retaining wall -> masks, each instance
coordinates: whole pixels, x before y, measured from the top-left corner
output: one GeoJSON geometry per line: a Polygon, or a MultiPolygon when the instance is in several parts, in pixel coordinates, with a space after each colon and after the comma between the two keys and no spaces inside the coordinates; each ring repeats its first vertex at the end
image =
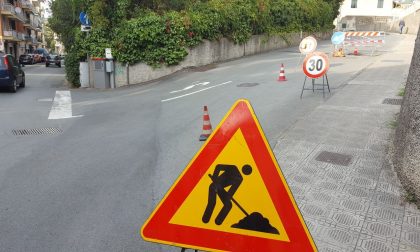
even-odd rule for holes
{"type": "Polygon", "coordinates": [[[394,143],[393,163],[402,183],[409,193],[415,194],[419,205],[420,205],[420,122],[420,34],[418,32],[413,56],[405,89],[405,93],[399,117],[398,126],[396,132],[394,143]]]}
{"type": "MultiPolygon", "coordinates": [[[[205,40],[202,44],[188,50],[188,55],[180,64],[173,66],[164,66],[155,69],[143,63],[127,66],[117,62],[115,75],[117,87],[142,83],[158,79],[176,72],[185,68],[195,67],[207,65],[212,63],[225,61],[245,56],[269,51],[286,47],[299,45],[301,39],[300,34],[290,34],[284,37],[278,36],[270,36],[260,35],[252,36],[248,42],[242,45],[235,44],[231,41],[225,38],[215,41],[209,41],[205,40]]],[[[320,40],[331,39],[332,32],[309,34],[304,33],[303,37],[310,35],[317,37],[320,40]]]]}

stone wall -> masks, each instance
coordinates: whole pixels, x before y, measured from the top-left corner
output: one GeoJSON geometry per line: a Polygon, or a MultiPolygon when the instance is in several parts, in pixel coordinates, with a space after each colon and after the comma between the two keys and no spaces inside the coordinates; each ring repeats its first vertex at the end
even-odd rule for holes
{"type": "MultiPolygon", "coordinates": [[[[419,25],[420,23],[420,10],[416,10],[418,11],[414,13],[403,18],[406,24],[406,25],[403,31],[403,33],[413,34],[417,34],[419,25]]],[[[394,23],[392,25],[391,32],[398,32],[399,34],[399,21],[397,18],[394,23]]]]}
{"type": "MultiPolygon", "coordinates": [[[[249,55],[260,53],[291,46],[298,46],[301,40],[300,34],[290,34],[286,36],[271,36],[269,37],[262,35],[253,36],[248,42],[242,45],[235,44],[231,41],[225,38],[215,41],[205,41],[201,44],[193,48],[188,50],[188,56],[179,64],[174,66],[154,68],[142,63],[127,67],[119,63],[116,64],[116,86],[120,87],[134,84],[138,84],[158,79],[176,72],[185,68],[202,66],[217,62],[221,62],[249,55]]],[[[329,32],[312,34],[320,40],[330,39],[332,34],[329,32]]],[[[303,37],[310,35],[304,33],[303,37]]]]}
{"type": "Polygon", "coordinates": [[[400,113],[394,143],[393,163],[402,183],[410,194],[415,194],[417,198],[417,201],[420,205],[420,121],[420,33],[418,33],[413,56],[410,68],[400,113]]]}

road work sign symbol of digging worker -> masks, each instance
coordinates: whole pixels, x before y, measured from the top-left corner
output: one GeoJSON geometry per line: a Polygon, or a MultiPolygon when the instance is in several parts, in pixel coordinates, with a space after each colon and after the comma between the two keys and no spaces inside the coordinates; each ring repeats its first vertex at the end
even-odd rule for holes
{"type": "MultiPolygon", "coordinates": [[[[262,214],[258,212],[254,212],[250,214],[234,199],[234,195],[243,181],[244,179],[237,166],[225,164],[217,164],[213,173],[214,174],[209,174],[211,181],[209,188],[207,206],[202,217],[203,223],[209,223],[210,220],[216,205],[217,196],[219,197],[223,204],[222,208],[215,218],[216,225],[221,225],[231,210],[233,205],[232,202],[244,213],[245,217],[237,223],[232,225],[231,227],[275,234],[279,234],[278,230],[272,226],[270,224],[268,219],[264,218],[262,214]]],[[[251,176],[252,168],[250,165],[244,165],[242,168],[242,174],[251,176]]]]}

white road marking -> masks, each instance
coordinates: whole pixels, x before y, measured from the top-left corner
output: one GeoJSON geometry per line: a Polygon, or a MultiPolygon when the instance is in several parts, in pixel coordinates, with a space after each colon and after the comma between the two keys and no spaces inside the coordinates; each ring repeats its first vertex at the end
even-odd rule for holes
{"type": "Polygon", "coordinates": [[[171,98],[163,100],[161,100],[161,102],[165,102],[177,99],[194,94],[207,90],[220,86],[225,85],[233,82],[231,81],[227,81],[229,82],[226,82],[219,84],[206,88],[196,91],[179,96],[178,96],[171,98]]]}
{"type": "Polygon", "coordinates": [[[51,110],[49,116],[48,120],[65,119],[78,117],[82,117],[82,115],[77,116],[73,116],[72,113],[71,95],[70,91],[56,91],[56,93],[51,110]]]}
{"type": "Polygon", "coordinates": [[[205,86],[211,83],[209,82],[203,82],[199,83],[193,84],[184,88],[180,90],[171,91],[170,93],[173,94],[171,93],[176,93],[188,90],[193,88],[197,86],[205,86]]]}

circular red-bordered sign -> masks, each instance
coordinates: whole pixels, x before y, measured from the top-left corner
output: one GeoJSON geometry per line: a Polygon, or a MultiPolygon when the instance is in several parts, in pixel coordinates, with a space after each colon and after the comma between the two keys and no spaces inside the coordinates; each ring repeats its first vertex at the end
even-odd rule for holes
{"type": "Polygon", "coordinates": [[[329,67],[329,61],[328,57],[325,53],[321,52],[314,52],[306,56],[303,63],[303,70],[306,76],[310,78],[317,78],[321,77],[328,71],[329,67]]]}

